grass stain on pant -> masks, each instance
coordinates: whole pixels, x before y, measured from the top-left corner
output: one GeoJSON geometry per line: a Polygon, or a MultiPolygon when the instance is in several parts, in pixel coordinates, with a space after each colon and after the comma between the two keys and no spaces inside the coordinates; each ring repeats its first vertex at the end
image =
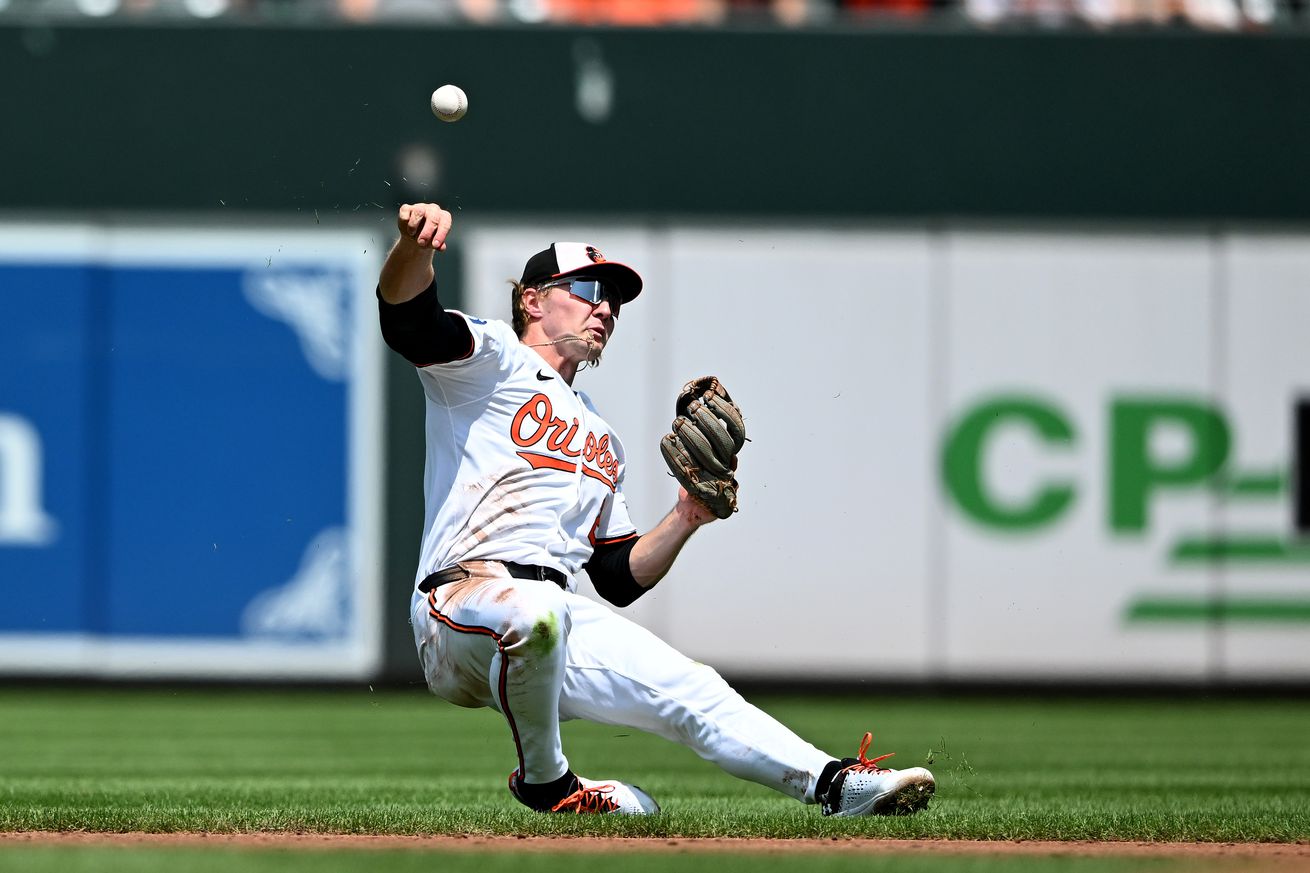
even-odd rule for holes
{"type": "Polygon", "coordinates": [[[553,613],[549,613],[533,623],[532,632],[524,643],[525,654],[535,658],[544,658],[549,657],[558,645],[560,636],[558,617],[553,613]]]}

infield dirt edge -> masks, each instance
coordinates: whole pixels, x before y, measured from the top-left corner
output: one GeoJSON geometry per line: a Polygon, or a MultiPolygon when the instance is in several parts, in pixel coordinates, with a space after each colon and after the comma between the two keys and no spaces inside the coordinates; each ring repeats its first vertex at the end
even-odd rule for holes
{"type": "Polygon", "coordinates": [[[780,854],[821,852],[911,854],[1156,857],[1225,860],[1249,859],[1310,869],[1310,843],[1260,843],[1101,841],[901,840],[844,838],[824,839],[571,837],[456,835],[379,835],[276,832],[227,833],[189,832],[165,833],[116,833],[96,832],[25,831],[0,833],[0,847],[46,845],[277,848],[312,850],[361,849],[431,851],[476,851],[592,853],[620,850],[638,852],[717,852],[780,854]]]}

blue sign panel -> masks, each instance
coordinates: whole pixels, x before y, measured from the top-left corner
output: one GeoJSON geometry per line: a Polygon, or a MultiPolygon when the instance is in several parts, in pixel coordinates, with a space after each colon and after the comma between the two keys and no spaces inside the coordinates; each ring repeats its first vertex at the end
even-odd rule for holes
{"type": "MultiPolygon", "coordinates": [[[[109,425],[109,471],[113,500],[104,573],[110,596],[103,618],[105,631],[122,635],[241,637],[243,611],[260,593],[291,580],[315,535],[346,526],[347,438],[347,382],[317,374],[302,351],[295,327],[257,311],[242,291],[244,270],[143,268],[119,268],[110,275],[114,345],[105,362],[111,407],[109,425]]],[[[347,289],[343,275],[305,270],[279,273],[285,281],[347,289]]],[[[345,632],[344,622],[290,629],[298,633],[337,638],[345,632]]]]}
{"type": "Polygon", "coordinates": [[[85,265],[0,264],[0,287],[5,306],[0,322],[0,604],[0,632],[21,631],[48,633],[77,631],[85,626],[89,574],[94,571],[88,546],[88,521],[96,494],[89,464],[94,447],[88,422],[96,413],[100,399],[89,391],[94,313],[92,302],[98,271],[85,265]]]}
{"type": "Polygon", "coordinates": [[[380,649],[378,628],[378,356],[372,288],[377,269],[351,234],[332,247],[325,236],[206,234],[185,248],[159,234],[114,230],[103,249],[77,264],[5,261],[0,233],[0,285],[7,313],[0,325],[0,636],[0,670],[146,675],[359,676],[373,668],[380,649]],[[65,658],[51,667],[51,650],[65,658]]]}

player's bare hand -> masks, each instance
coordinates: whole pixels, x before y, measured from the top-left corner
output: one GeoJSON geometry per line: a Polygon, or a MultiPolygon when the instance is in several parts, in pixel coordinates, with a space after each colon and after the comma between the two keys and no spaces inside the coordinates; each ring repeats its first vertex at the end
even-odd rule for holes
{"type": "Polygon", "coordinates": [[[709,509],[689,494],[686,489],[680,487],[675,511],[689,524],[693,527],[698,527],[716,520],[717,516],[709,509]]]}
{"type": "Polygon", "coordinates": [[[447,250],[446,238],[451,229],[453,219],[451,213],[433,203],[403,204],[398,210],[397,225],[402,237],[411,240],[420,248],[431,248],[441,252],[447,250]]]}

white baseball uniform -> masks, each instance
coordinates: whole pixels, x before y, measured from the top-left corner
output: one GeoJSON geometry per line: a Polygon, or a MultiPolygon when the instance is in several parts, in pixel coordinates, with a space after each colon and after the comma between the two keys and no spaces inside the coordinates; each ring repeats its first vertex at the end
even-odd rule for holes
{"type": "Polygon", "coordinates": [[[418,370],[427,399],[427,445],[425,534],[420,555],[419,578],[461,561],[500,560],[554,568],[572,578],[590,556],[596,541],[622,539],[635,534],[621,490],[625,458],[621,444],[584,394],[574,391],[536,352],[523,345],[508,324],[467,318],[474,337],[474,350],[466,359],[418,370]]]}
{"type": "Polygon", "coordinates": [[[467,577],[414,593],[410,615],[421,662],[431,691],[457,705],[494,707],[505,715],[516,745],[521,780],[541,784],[561,778],[568,770],[559,735],[559,721],[575,718],[642,729],[686,745],[732,774],[813,803],[816,777],[833,759],[745,701],[711,668],[693,661],[603,605],[574,593],[575,577],[597,545],[637,536],[623,497],[625,457],[621,441],[585,395],[576,391],[506,324],[457,314],[466,320],[473,339],[471,352],[460,360],[418,367],[426,401],[425,527],[417,579],[459,565],[467,577]],[[512,578],[503,562],[549,568],[567,576],[564,587],[545,579],[512,578]]]}

